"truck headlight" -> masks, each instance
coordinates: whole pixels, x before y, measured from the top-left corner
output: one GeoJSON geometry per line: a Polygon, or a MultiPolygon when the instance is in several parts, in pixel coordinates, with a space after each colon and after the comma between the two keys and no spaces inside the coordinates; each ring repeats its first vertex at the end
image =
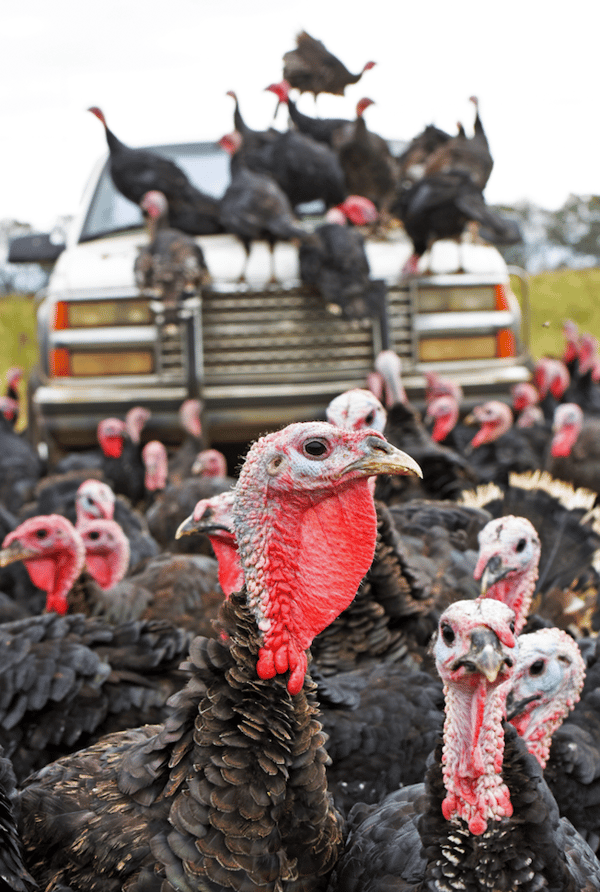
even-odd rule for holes
{"type": "Polygon", "coordinates": [[[54,330],[61,330],[76,328],[84,328],[129,325],[138,325],[153,324],[153,319],[148,300],[103,300],[101,301],[58,301],[55,307],[54,330]]]}

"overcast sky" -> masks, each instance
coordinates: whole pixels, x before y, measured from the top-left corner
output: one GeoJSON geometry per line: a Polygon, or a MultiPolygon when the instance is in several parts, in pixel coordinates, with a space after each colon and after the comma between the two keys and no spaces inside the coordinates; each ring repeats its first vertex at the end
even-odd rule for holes
{"type": "MultiPolygon", "coordinates": [[[[508,203],[527,198],[550,209],[560,206],[569,193],[600,194],[599,52],[600,6],[595,0],[570,0],[561,4],[538,0],[505,0],[491,5],[478,0],[362,0],[225,0],[31,0],[3,5],[0,15],[0,118],[2,125],[0,215],[48,229],[60,214],[74,213],[91,168],[106,149],[103,127],[86,109],[93,104],[101,107],[113,132],[128,145],[216,139],[232,128],[232,102],[225,91],[236,90],[246,122],[257,130],[270,126],[276,99],[263,88],[281,77],[281,55],[295,45],[295,34],[303,28],[320,39],[354,72],[371,59],[378,64],[342,97],[320,96],[316,110],[311,96],[304,94],[298,105],[307,114],[352,118],[357,100],[367,95],[377,103],[366,112],[367,126],[385,136],[408,140],[430,122],[453,132],[459,119],[471,133],[474,110],[467,97],[478,94],[481,116],[496,163],[485,194],[490,203],[508,203]]],[[[276,125],[286,127],[282,111],[276,125]]]]}

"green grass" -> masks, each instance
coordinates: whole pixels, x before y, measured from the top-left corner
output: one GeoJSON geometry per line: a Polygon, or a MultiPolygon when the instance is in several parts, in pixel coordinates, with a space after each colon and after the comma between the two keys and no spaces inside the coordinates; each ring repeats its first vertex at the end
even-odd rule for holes
{"type": "MultiPolygon", "coordinates": [[[[531,352],[535,359],[545,355],[562,356],[564,344],[562,325],[565,319],[571,319],[576,322],[581,330],[589,332],[600,339],[600,269],[594,268],[583,270],[562,270],[537,274],[530,277],[531,329],[531,352]]],[[[519,294],[518,282],[514,286],[515,294],[519,294]]]]}
{"type": "Polygon", "coordinates": [[[22,429],[26,424],[26,410],[25,405],[26,381],[32,368],[37,364],[37,352],[34,298],[30,296],[20,295],[11,295],[4,297],[0,296],[0,393],[4,393],[6,388],[6,373],[9,368],[19,366],[24,369],[24,379],[21,388],[23,410],[19,420],[18,429],[22,429]]]}

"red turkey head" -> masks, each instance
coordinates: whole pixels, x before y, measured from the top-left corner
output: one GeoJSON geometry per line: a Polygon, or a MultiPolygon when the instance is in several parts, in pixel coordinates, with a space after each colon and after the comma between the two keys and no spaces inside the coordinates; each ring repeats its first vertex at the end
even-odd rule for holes
{"type": "Polygon", "coordinates": [[[62,515],[39,515],[25,521],[5,537],[0,555],[0,567],[19,561],[23,562],[34,585],[47,592],[46,611],[65,614],[68,608],[67,595],[83,568],[85,551],[81,537],[73,525],[62,515]]]}
{"type": "Polygon", "coordinates": [[[551,455],[555,458],[569,456],[583,426],[584,415],[580,406],[575,403],[563,403],[556,408],[553,420],[553,435],[551,443],[551,455]]]}
{"type": "Polygon", "coordinates": [[[154,220],[160,219],[168,215],[168,203],[166,197],[162,192],[156,190],[152,190],[145,193],[140,203],[140,206],[144,214],[154,220]]]}
{"type": "Polygon", "coordinates": [[[232,593],[242,589],[244,582],[244,576],[239,557],[233,525],[233,506],[235,494],[233,490],[229,490],[207,499],[198,502],[192,515],[181,524],[174,537],[178,539],[182,536],[193,533],[203,533],[208,536],[218,562],[219,570],[219,581],[225,595],[229,597],[232,593]]]}
{"type": "Polygon", "coordinates": [[[516,614],[515,627],[518,635],[526,623],[537,579],[541,548],[539,536],[530,521],[523,517],[503,516],[489,522],[478,535],[479,553],[474,573],[474,578],[481,581],[482,597],[498,600],[508,605],[516,614]]]}
{"type": "Polygon", "coordinates": [[[287,689],[292,695],[302,690],[310,642],[353,600],[360,582],[373,560],[376,534],[376,514],[367,478],[383,473],[421,475],[420,467],[408,456],[390,445],[379,433],[372,431],[346,431],[324,422],[297,423],[260,439],[249,451],[236,484],[233,515],[235,533],[245,577],[247,600],[263,637],[256,670],[260,678],[267,679],[289,671],[287,689]]]}
{"type": "Polygon", "coordinates": [[[366,225],[376,221],[379,215],[376,206],[368,198],[358,195],[350,195],[342,203],[336,206],[345,216],[351,223],[357,226],[366,225]]]}
{"type": "Polygon", "coordinates": [[[288,102],[289,97],[290,83],[286,80],[282,80],[281,82],[272,84],[265,88],[266,90],[275,94],[279,101],[277,108],[278,108],[280,104],[288,102]]]}
{"type": "Polygon", "coordinates": [[[10,388],[17,388],[23,376],[23,369],[19,367],[15,367],[9,369],[7,373],[7,382],[10,388]]]}
{"type": "Polygon", "coordinates": [[[199,439],[202,434],[202,429],[201,416],[203,405],[199,399],[191,398],[182,403],[179,409],[179,417],[181,425],[186,432],[199,439]]]}
{"type": "Polygon", "coordinates": [[[362,117],[362,116],[367,108],[374,104],[374,100],[364,97],[357,103],[356,110],[357,117],[362,117]]]}
{"type": "Polygon", "coordinates": [[[97,117],[101,122],[106,129],[107,126],[106,121],[103,112],[97,107],[91,107],[87,109],[87,110],[97,117]]]}
{"type": "Polygon", "coordinates": [[[112,519],[114,515],[115,503],[115,495],[110,486],[98,480],[92,478],[85,481],[79,486],[75,498],[75,503],[77,518],[77,525],[83,521],[97,519],[112,519]]]}
{"type": "Polygon", "coordinates": [[[512,405],[515,412],[522,412],[526,407],[534,405],[539,402],[539,394],[536,388],[533,384],[526,382],[519,382],[513,386],[511,390],[512,400],[512,405]]]}
{"type": "Polygon", "coordinates": [[[123,579],[128,568],[130,556],[130,550],[129,541],[122,528],[113,520],[96,519],[84,522],[77,528],[84,545],[86,566],[90,574],[102,589],[107,590],[111,588],[123,579]]]}
{"type": "Polygon", "coordinates": [[[499,821],[512,815],[510,792],[502,777],[504,742],[503,718],[518,651],[514,627],[514,614],[504,603],[485,601],[456,601],[442,614],[434,647],[436,666],[444,684],[446,715],[444,726],[444,751],[442,771],[446,795],[442,803],[442,812],[447,821],[465,820],[474,836],[484,833],[490,821],[499,821]]]}
{"type": "Polygon", "coordinates": [[[507,705],[509,719],[527,745],[528,750],[537,758],[543,769],[546,765],[554,733],[579,700],[585,677],[585,664],[577,642],[566,632],[557,628],[545,628],[532,633],[520,636],[518,657],[507,705]]]}
{"type": "Polygon", "coordinates": [[[122,453],[126,432],[126,427],[125,422],[117,418],[104,419],[98,424],[97,433],[97,438],[100,446],[105,456],[115,458],[120,458],[122,453]]]}
{"type": "Polygon", "coordinates": [[[131,441],[136,444],[139,444],[141,440],[141,435],[144,428],[151,416],[151,412],[146,407],[140,406],[134,406],[126,413],[125,420],[126,431],[131,441]]]}
{"type": "Polygon", "coordinates": [[[221,478],[227,476],[227,462],[225,456],[219,450],[213,449],[209,449],[199,452],[192,466],[191,471],[193,475],[205,478],[221,478]]]}
{"type": "Polygon", "coordinates": [[[220,146],[230,155],[234,155],[242,146],[243,139],[241,135],[238,131],[232,131],[232,132],[221,137],[218,142],[220,146]]]}
{"type": "Polygon", "coordinates": [[[463,398],[462,388],[458,384],[451,380],[440,376],[433,372],[425,372],[426,386],[425,398],[427,403],[438,397],[448,395],[454,398],[459,405],[463,398]]]}
{"type": "Polygon", "coordinates": [[[509,406],[501,401],[493,400],[474,408],[472,415],[476,422],[480,425],[480,429],[471,442],[472,449],[496,441],[511,428],[513,421],[512,411],[509,406]]]}
{"type": "Polygon", "coordinates": [[[17,401],[9,397],[0,395],[0,412],[8,422],[12,422],[16,419],[19,409],[19,405],[17,401]]]}
{"type": "Polygon", "coordinates": [[[443,442],[456,425],[459,417],[459,407],[455,398],[449,395],[443,395],[431,400],[428,404],[425,419],[427,421],[433,421],[433,427],[431,435],[432,439],[437,442],[443,442]]]}
{"type": "Polygon", "coordinates": [[[165,489],[167,483],[168,467],[168,460],[167,451],[164,445],[158,440],[152,440],[145,444],[142,450],[142,459],[145,469],[144,485],[147,492],[151,493],[165,489]]]}
{"type": "Polygon", "coordinates": [[[326,418],[329,423],[348,430],[358,430],[373,429],[380,432],[384,430],[387,418],[387,412],[377,397],[369,390],[356,388],[345,392],[334,398],[326,408],[326,418]]]}

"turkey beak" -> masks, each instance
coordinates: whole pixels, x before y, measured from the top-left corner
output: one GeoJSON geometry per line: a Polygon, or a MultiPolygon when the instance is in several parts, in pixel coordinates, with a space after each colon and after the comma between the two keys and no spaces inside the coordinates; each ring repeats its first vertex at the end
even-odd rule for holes
{"type": "Polygon", "coordinates": [[[192,514],[180,524],[175,534],[175,538],[179,539],[186,535],[190,535],[196,533],[207,533],[219,531],[232,532],[225,524],[211,523],[211,513],[209,509],[197,520],[194,519],[194,514],[192,514]]]}
{"type": "Polygon", "coordinates": [[[0,567],[5,567],[13,563],[33,557],[37,555],[36,551],[23,545],[17,538],[6,547],[0,550],[0,567]]]}
{"type": "Polygon", "coordinates": [[[347,467],[344,473],[349,471],[356,470],[362,471],[364,476],[370,476],[384,474],[390,474],[423,477],[422,471],[417,462],[405,453],[379,437],[372,436],[366,439],[365,444],[368,448],[368,452],[362,457],[347,467]]]}
{"type": "Polygon", "coordinates": [[[466,656],[459,662],[466,667],[477,670],[486,677],[489,683],[495,682],[505,663],[506,654],[496,634],[489,628],[475,629],[471,636],[471,646],[466,656]]]}
{"type": "Polygon", "coordinates": [[[194,521],[194,515],[192,514],[182,522],[177,529],[175,535],[175,539],[179,539],[186,535],[190,535],[198,531],[198,521],[194,521]]]}
{"type": "Polygon", "coordinates": [[[481,578],[481,595],[484,596],[488,591],[491,586],[507,576],[510,571],[510,567],[503,566],[501,557],[498,555],[493,555],[487,563],[483,571],[481,578]]]}

